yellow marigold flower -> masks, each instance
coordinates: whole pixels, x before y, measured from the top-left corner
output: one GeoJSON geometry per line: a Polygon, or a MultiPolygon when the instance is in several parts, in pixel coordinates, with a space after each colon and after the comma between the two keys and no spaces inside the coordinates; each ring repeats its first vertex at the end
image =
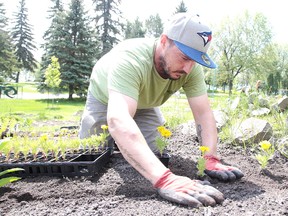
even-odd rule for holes
{"type": "Polygon", "coordinates": [[[268,141],[263,141],[259,143],[261,147],[263,150],[267,150],[271,147],[271,143],[268,141]]]}
{"type": "Polygon", "coordinates": [[[162,136],[162,132],[167,129],[163,126],[158,126],[160,127],[157,127],[158,132],[161,133],[162,136]]]}
{"type": "Polygon", "coordinates": [[[101,125],[101,129],[103,130],[107,130],[108,128],[108,126],[106,125],[101,125]]]}
{"type": "Polygon", "coordinates": [[[209,147],[205,146],[200,146],[199,148],[202,153],[204,153],[208,151],[209,151],[209,147]]]}
{"type": "Polygon", "coordinates": [[[167,138],[169,138],[171,135],[172,134],[170,130],[166,129],[164,126],[161,126],[157,127],[158,132],[160,133],[162,137],[167,138]]]}
{"type": "Polygon", "coordinates": [[[166,129],[166,130],[162,132],[162,136],[166,138],[168,138],[172,135],[171,131],[170,131],[166,129]]]}

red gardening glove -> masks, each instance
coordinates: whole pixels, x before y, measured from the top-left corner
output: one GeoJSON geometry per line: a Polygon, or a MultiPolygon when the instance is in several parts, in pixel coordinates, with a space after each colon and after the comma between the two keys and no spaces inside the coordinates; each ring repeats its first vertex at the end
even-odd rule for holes
{"type": "Polygon", "coordinates": [[[218,179],[218,180],[226,182],[235,181],[236,179],[240,179],[245,175],[239,169],[231,166],[227,166],[222,164],[218,158],[212,155],[205,155],[204,157],[206,161],[206,167],[205,172],[209,177],[218,179]]]}
{"type": "Polygon", "coordinates": [[[158,192],[161,197],[170,201],[189,206],[193,207],[208,206],[213,206],[217,203],[223,203],[224,197],[222,193],[213,187],[207,184],[207,182],[203,182],[196,180],[192,180],[188,177],[178,176],[174,174],[168,169],[160,178],[154,185],[158,192]]]}

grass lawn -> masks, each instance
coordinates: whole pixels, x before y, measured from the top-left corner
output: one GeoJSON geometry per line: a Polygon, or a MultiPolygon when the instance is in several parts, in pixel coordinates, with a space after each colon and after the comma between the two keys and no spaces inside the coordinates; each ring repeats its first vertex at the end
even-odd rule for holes
{"type": "Polygon", "coordinates": [[[15,87],[13,88],[18,88],[19,93],[25,92],[28,93],[38,93],[37,86],[35,83],[11,83],[6,85],[11,86],[15,87]]]}
{"type": "Polygon", "coordinates": [[[0,112],[2,115],[13,114],[27,114],[37,116],[45,116],[50,119],[53,118],[67,120],[72,118],[74,113],[80,110],[83,110],[85,104],[85,100],[81,99],[75,99],[71,101],[64,99],[57,99],[57,103],[55,99],[53,106],[52,104],[52,100],[38,100],[8,99],[0,99],[0,112]]]}
{"type": "MultiPolygon", "coordinates": [[[[28,116],[36,120],[54,119],[69,120],[79,120],[79,115],[77,116],[74,115],[75,113],[84,109],[85,104],[85,100],[77,98],[71,101],[66,99],[55,99],[52,106],[52,99],[16,99],[2,98],[0,101],[0,115],[4,116],[9,114],[14,115],[28,116]]],[[[182,95],[173,95],[166,103],[161,106],[161,109],[166,120],[168,125],[173,128],[182,123],[193,119],[191,111],[185,95],[181,94],[182,95]]],[[[212,109],[217,109],[219,105],[224,103],[229,97],[227,93],[214,93],[208,95],[211,103],[212,109]]],[[[35,84],[29,84],[19,84],[20,91],[32,93],[37,91],[35,84]]]]}
{"type": "MultiPolygon", "coordinates": [[[[193,120],[193,116],[189,105],[186,96],[183,94],[177,96],[173,95],[166,103],[161,106],[161,110],[166,120],[168,125],[172,128],[182,123],[186,122],[190,120],[193,120]]],[[[209,94],[209,98],[210,104],[213,110],[217,109],[218,108],[227,102],[227,100],[229,97],[228,93],[215,93],[213,94],[209,94]]]]}

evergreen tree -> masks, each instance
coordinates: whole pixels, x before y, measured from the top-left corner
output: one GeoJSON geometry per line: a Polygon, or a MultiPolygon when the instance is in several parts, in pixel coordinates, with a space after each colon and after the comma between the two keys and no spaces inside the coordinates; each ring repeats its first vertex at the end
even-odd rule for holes
{"type": "Polygon", "coordinates": [[[3,3],[0,3],[0,82],[4,82],[7,78],[11,78],[13,79],[14,72],[18,70],[18,64],[16,58],[14,54],[14,47],[11,40],[9,33],[4,29],[7,25],[7,19],[3,3]]]}
{"type": "Polygon", "coordinates": [[[102,45],[102,49],[101,53],[99,57],[101,57],[102,56],[113,48],[113,46],[119,42],[119,38],[118,40],[117,36],[121,35],[121,31],[122,33],[124,27],[122,23],[120,21],[122,17],[121,13],[122,12],[118,9],[121,2],[121,0],[92,0],[95,5],[96,18],[96,24],[97,32],[100,36],[100,38],[102,45]]]}
{"type": "Polygon", "coordinates": [[[83,0],[71,0],[68,11],[64,11],[60,0],[54,0],[54,5],[50,11],[52,20],[51,25],[45,33],[44,37],[46,41],[44,45],[44,54],[42,58],[42,84],[41,89],[46,88],[44,73],[50,62],[51,57],[53,56],[57,57],[61,68],[61,81],[60,88],[63,90],[68,90],[69,94],[69,99],[72,99],[73,93],[83,96],[86,93],[89,79],[95,59],[96,59],[98,43],[97,44],[95,33],[89,25],[90,21],[84,10],[83,4],[83,0]]]}
{"type": "MultiPolygon", "coordinates": [[[[27,70],[29,71],[33,71],[37,66],[37,62],[34,57],[32,51],[36,49],[36,47],[33,42],[32,26],[28,23],[28,11],[25,5],[25,0],[21,0],[19,1],[20,7],[18,7],[19,11],[16,13],[14,13],[15,17],[15,25],[12,30],[12,38],[15,45],[15,54],[17,58],[17,60],[21,65],[22,68],[27,70]]],[[[18,84],[19,80],[20,71],[18,71],[16,76],[16,80],[15,80],[18,84]]]]}
{"type": "Polygon", "coordinates": [[[63,6],[62,0],[51,0],[52,3],[54,3],[54,5],[51,9],[50,12],[52,12],[52,17],[51,15],[50,18],[53,17],[53,14],[57,13],[59,11],[64,11],[63,6]]]}
{"type": "Polygon", "coordinates": [[[45,32],[43,38],[45,39],[45,43],[42,46],[44,52],[42,56],[41,63],[41,67],[40,74],[36,78],[39,83],[38,90],[42,91],[47,90],[47,86],[45,84],[45,79],[44,74],[47,68],[50,63],[52,55],[53,56],[55,56],[59,58],[59,62],[61,65],[62,59],[64,59],[66,54],[64,48],[66,43],[64,39],[67,34],[68,34],[64,29],[66,13],[63,8],[63,4],[62,4],[61,0],[50,0],[54,3],[52,7],[48,10],[49,14],[49,18],[51,19],[51,24],[49,28],[45,32]]]}
{"type": "Polygon", "coordinates": [[[125,30],[125,39],[134,38],[141,38],[145,37],[145,34],[146,32],[143,26],[143,24],[139,19],[139,17],[137,17],[134,21],[134,22],[127,21],[126,27],[125,30]]]}
{"type": "Polygon", "coordinates": [[[145,23],[147,31],[147,36],[149,37],[153,37],[157,38],[158,37],[162,34],[163,30],[163,24],[161,19],[158,13],[155,16],[151,15],[146,21],[145,23]]]}
{"type": "Polygon", "coordinates": [[[83,4],[83,0],[71,0],[70,8],[68,13],[65,19],[65,24],[63,28],[65,33],[63,40],[63,51],[60,56],[58,56],[61,69],[61,77],[62,81],[61,86],[67,87],[69,94],[69,99],[73,99],[72,98],[73,93],[83,96],[86,92],[88,88],[89,80],[93,66],[94,65],[97,53],[97,43],[94,31],[93,31],[89,25],[90,21],[85,15],[83,4]]]}
{"type": "Polygon", "coordinates": [[[179,5],[178,5],[174,14],[185,12],[189,11],[188,10],[183,0],[182,0],[179,5]]]}

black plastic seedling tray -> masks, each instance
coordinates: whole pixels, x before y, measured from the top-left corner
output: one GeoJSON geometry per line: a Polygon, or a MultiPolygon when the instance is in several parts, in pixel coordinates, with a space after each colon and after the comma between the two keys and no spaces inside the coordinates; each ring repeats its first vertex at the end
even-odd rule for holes
{"type": "Polygon", "coordinates": [[[82,154],[69,161],[65,162],[39,162],[17,163],[12,163],[0,164],[0,172],[11,168],[15,168],[17,167],[22,168],[26,171],[22,171],[12,174],[15,176],[25,177],[40,176],[65,176],[69,177],[80,176],[94,176],[100,172],[101,168],[105,166],[105,164],[109,162],[111,154],[111,149],[108,149],[100,153],[90,154],[82,154]]]}
{"type": "Polygon", "coordinates": [[[160,156],[158,156],[158,158],[163,164],[164,165],[168,168],[169,166],[169,161],[171,157],[170,154],[166,153],[160,156]]]}

